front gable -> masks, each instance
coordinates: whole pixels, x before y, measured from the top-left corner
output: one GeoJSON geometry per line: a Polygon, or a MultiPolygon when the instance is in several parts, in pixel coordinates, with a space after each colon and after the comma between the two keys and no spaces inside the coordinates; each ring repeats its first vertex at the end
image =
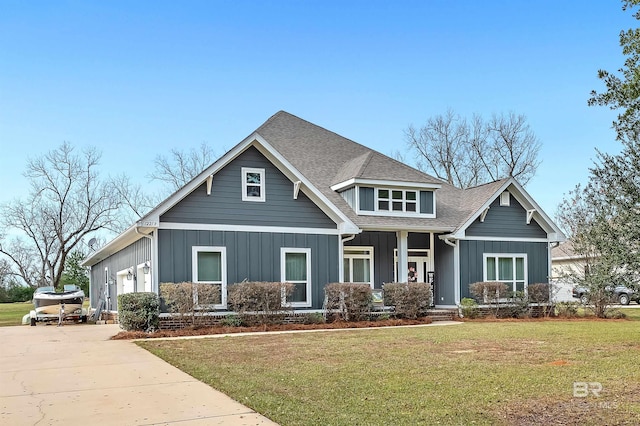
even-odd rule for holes
{"type": "Polygon", "coordinates": [[[538,239],[547,239],[547,233],[538,223],[534,218],[528,218],[528,212],[520,203],[516,198],[505,192],[508,196],[509,200],[508,205],[504,205],[501,201],[501,197],[497,197],[490,205],[486,213],[484,211],[466,230],[465,236],[469,237],[490,237],[513,238],[538,239]]]}
{"type": "Polygon", "coordinates": [[[295,189],[296,184],[288,178],[254,146],[250,146],[213,175],[210,187],[206,181],[160,216],[160,223],[188,223],[252,226],[315,228],[336,229],[337,224],[332,220],[313,202],[301,191],[295,189]],[[247,187],[247,173],[251,173],[257,179],[247,187]],[[255,199],[250,198],[253,190],[256,195],[255,199]]]}

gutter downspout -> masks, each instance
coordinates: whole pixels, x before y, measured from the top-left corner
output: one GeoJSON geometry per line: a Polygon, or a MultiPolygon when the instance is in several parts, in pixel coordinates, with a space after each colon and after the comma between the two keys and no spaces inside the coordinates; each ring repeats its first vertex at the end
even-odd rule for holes
{"type": "Polygon", "coordinates": [[[339,268],[339,276],[338,278],[339,282],[344,282],[344,261],[343,263],[344,255],[344,244],[352,240],[356,237],[356,234],[352,234],[343,238],[340,240],[339,249],[339,260],[338,264],[339,268]]]}
{"type": "Polygon", "coordinates": [[[548,244],[548,282],[552,281],[553,276],[552,269],[552,257],[551,253],[553,248],[557,247],[561,244],[560,243],[559,241],[553,241],[548,244]]]}

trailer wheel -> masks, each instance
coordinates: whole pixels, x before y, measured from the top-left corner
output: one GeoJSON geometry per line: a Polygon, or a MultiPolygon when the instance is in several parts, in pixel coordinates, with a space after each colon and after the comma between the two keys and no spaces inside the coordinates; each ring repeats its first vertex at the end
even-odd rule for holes
{"type": "Polygon", "coordinates": [[[34,318],[30,318],[30,325],[32,326],[36,326],[36,319],[34,318]]]}

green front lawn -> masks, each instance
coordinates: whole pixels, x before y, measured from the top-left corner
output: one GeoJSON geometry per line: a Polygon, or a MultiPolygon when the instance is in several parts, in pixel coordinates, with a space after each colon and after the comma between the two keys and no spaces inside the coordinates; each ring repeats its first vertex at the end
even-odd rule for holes
{"type": "Polygon", "coordinates": [[[456,424],[639,424],[640,415],[640,324],[635,321],[599,321],[577,320],[529,322],[472,322],[453,326],[385,329],[167,341],[141,341],[140,345],[195,377],[283,425],[456,424]],[[593,393],[598,387],[601,383],[602,390],[597,398],[593,393]]]}
{"type": "MultiPolygon", "coordinates": [[[[31,301],[27,302],[5,303],[0,303],[0,327],[5,326],[17,326],[22,324],[22,319],[25,314],[29,314],[34,308],[34,304],[31,301]]],[[[84,309],[89,307],[89,300],[87,297],[84,301],[83,305],[84,309]]]]}
{"type": "Polygon", "coordinates": [[[18,302],[14,303],[0,303],[0,327],[4,326],[8,326],[21,325],[22,319],[24,315],[29,313],[33,308],[33,304],[30,302],[18,302]]]}

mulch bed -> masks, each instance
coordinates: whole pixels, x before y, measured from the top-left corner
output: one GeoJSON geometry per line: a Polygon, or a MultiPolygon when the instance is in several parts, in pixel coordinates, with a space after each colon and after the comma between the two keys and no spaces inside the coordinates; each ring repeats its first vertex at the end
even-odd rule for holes
{"type": "Polygon", "coordinates": [[[251,332],[306,330],[366,328],[428,324],[432,323],[432,319],[428,317],[424,317],[413,320],[409,319],[392,319],[372,321],[364,321],[352,322],[338,321],[329,323],[317,324],[268,324],[248,327],[244,326],[237,327],[225,326],[203,327],[191,327],[174,330],[160,330],[150,333],[139,331],[121,331],[110,339],[115,340],[121,340],[170,337],[193,336],[251,332]]]}

